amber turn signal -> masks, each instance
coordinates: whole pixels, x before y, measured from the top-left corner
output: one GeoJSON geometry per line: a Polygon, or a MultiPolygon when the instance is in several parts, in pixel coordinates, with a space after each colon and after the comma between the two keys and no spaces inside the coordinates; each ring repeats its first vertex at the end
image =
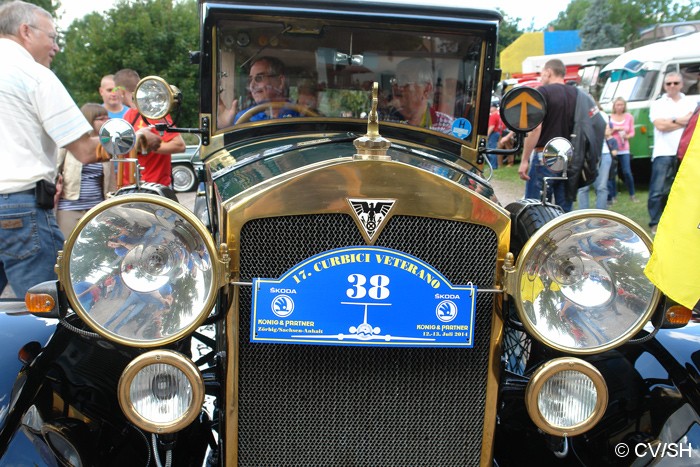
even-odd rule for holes
{"type": "Polygon", "coordinates": [[[666,312],[665,318],[668,323],[676,325],[686,325],[690,320],[692,316],[692,311],[689,309],[680,305],[674,305],[667,309],[666,312]]]}
{"type": "Polygon", "coordinates": [[[55,307],[55,300],[51,295],[38,293],[37,294],[31,293],[27,293],[25,296],[25,303],[28,311],[34,313],[47,313],[53,311],[55,307]]]}

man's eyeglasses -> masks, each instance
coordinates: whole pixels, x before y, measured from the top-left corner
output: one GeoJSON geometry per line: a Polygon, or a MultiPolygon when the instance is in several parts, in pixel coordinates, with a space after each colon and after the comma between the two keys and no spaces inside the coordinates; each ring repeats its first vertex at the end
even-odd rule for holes
{"type": "Polygon", "coordinates": [[[404,88],[413,85],[418,83],[415,81],[411,81],[402,79],[400,80],[396,78],[391,78],[390,81],[390,85],[399,88],[404,88]]]}
{"type": "Polygon", "coordinates": [[[254,81],[257,83],[261,83],[264,79],[269,78],[271,78],[279,76],[278,74],[268,74],[260,73],[256,75],[248,77],[248,82],[249,84],[253,82],[254,81]]]}
{"type": "Polygon", "coordinates": [[[46,31],[36,26],[32,25],[27,25],[31,28],[42,32],[50,39],[51,39],[54,44],[57,44],[58,34],[51,32],[46,31]]]}
{"type": "Polygon", "coordinates": [[[681,83],[678,81],[675,81],[671,82],[666,82],[665,85],[668,86],[674,85],[678,85],[681,83]]]}

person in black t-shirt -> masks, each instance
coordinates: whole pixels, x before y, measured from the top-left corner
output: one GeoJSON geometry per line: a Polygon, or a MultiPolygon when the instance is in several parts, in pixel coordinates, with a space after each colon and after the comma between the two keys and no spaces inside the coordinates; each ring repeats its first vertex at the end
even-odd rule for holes
{"type": "MultiPolygon", "coordinates": [[[[577,92],[575,88],[565,83],[566,68],[562,61],[557,59],[553,59],[546,62],[542,71],[540,79],[543,85],[537,89],[542,93],[547,105],[547,112],[543,122],[526,136],[523,146],[523,154],[519,169],[520,178],[526,181],[525,198],[541,199],[544,177],[562,175],[542,163],[542,149],[551,138],[560,137],[570,139],[572,133],[577,92]]],[[[568,213],[572,208],[572,202],[566,200],[566,186],[563,180],[550,181],[547,195],[547,199],[552,200],[568,213]]]]}

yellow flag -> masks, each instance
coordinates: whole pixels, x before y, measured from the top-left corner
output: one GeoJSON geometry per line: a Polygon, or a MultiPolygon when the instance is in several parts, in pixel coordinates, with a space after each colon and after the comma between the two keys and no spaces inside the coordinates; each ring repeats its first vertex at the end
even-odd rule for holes
{"type": "Polygon", "coordinates": [[[693,135],[672,187],[668,201],[659,223],[653,245],[652,255],[645,269],[645,274],[663,293],[676,302],[692,310],[700,298],[700,124],[693,135]]]}

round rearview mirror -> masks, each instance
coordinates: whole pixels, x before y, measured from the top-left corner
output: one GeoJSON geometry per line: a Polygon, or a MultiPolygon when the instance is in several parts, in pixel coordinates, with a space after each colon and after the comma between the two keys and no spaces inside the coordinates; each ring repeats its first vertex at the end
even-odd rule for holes
{"type": "Polygon", "coordinates": [[[552,171],[561,172],[565,170],[573,155],[573,146],[571,142],[566,139],[561,137],[557,137],[550,140],[544,147],[542,155],[543,164],[547,165],[552,171]]]}
{"type": "Polygon", "coordinates": [[[506,93],[501,103],[500,109],[500,113],[502,120],[510,130],[520,132],[528,132],[535,128],[543,121],[546,111],[546,103],[541,93],[533,88],[522,86],[524,87],[515,88],[506,93]]]}
{"type": "Polygon", "coordinates": [[[136,134],[134,128],[126,121],[122,119],[110,119],[102,125],[99,132],[100,142],[108,154],[113,157],[124,154],[129,153],[135,144],[136,138],[136,134]]]}

